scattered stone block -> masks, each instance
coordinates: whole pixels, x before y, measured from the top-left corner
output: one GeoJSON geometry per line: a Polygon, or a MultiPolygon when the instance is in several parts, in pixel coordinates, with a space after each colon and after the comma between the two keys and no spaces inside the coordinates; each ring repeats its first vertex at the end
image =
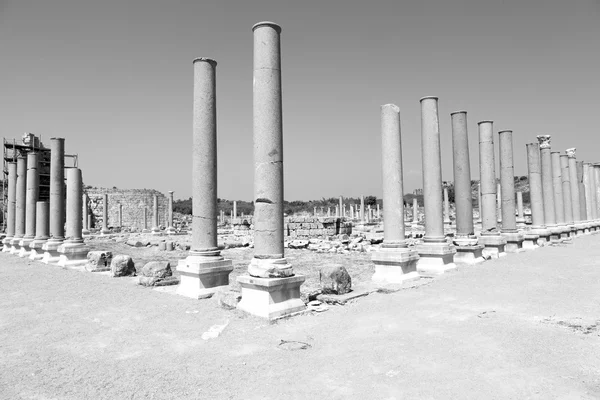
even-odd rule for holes
{"type": "Polygon", "coordinates": [[[104,251],[90,251],[87,255],[87,259],[88,261],[85,267],[86,271],[95,272],[109,271],[111,268],[112,252],[104,251]]]}
{"type": "Polygon", "coordinates": [[[110,268],[112,277],[131,276],[136,276],[136,271],[134,263],[131,257],[126,255],[118,255],[112,258],[110,268]]]}
{"type": "Polygon", "coordinates": [[[297,239],[299,240],[293,240],[293,241],[289,243],[289,248],[294,249],[303,249],[308,247],[309,243],[309,241],[307,240],[303,240],[297,239]]]}
{"type": "Polygon", "coordinates": [[[333,265],[331,266],[326,266],[320,269],[319,274],[322,293],[327,294],[345,294],[351,292],[351,278],[345,267],[337,265],[333,265]]]}
{"type": "Polygon", "coordinates": [[[158,250],[163,251],[167,250],[166,249],[166,242],[160,242],[158,245],[158,250]]]}
{"type": "Polygon", "coordinates": [[[220,290],[215,293],[215,295],[218,305],[226,309],[231,310],[236,309],[238,304],[241,300],[241,293],[239,292],[228,290],[220,290]]]}
{"type": "Polygon", "coordinates": [[[141,275],[145,277],[152,277],[162,279],[167,277],[172,276],[172,270],[169,261],[151,261],[144,265],[141,271],[141,275]]]}
{"type": "Polygon", "coordinates": [[[174,243],[172,241],[168,241],[167,243],[166,241],[166,251],[173,251],[174,249],[174,243]]]}
{"type": "Polygon", "coordinates": [[[127,241],[126,244],[132,247],[143,247],[146,245],[140,241],[133,239],[131,239],[127,241]]]}

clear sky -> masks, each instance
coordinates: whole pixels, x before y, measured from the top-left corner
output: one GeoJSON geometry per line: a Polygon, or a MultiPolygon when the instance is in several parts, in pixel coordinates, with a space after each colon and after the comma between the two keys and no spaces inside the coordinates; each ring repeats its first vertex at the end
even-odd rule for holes
{"type": "Polygon", "coordinates": [[[288,1],[278,0],[163,0],[0,0],[0,136],[18,139],[25,131],[41,135],[47,145],[49,137],[66,137],[66,152],[79,154],[85,184],[102,187],[172,189],[177,199],[191,197],[192,89],[192,59],[202,56],[217,59],[218,155],[218,192],[220,198],[252,200],[253,194],[252,125],[252,25],[265,19],[282,25],[285,199],[304,200],[326,197],[372,195],[381,196],[380,104],[395,103],[401,108],[405,193],[421,186],[420,97],[434,95],[440,98],[443,180],[452,180],[450,112],[468,110],[473,179],[478,179],[477,120],[493,119],[495,130],[514,130],[515,175],[527,174],[525,146],[539,134],[552,134],[554,150],[578,147],[578,160],[600,161],[599,99],[600,87],[600,0],[371,0],[367,1],[317,0],[288,1]]]}

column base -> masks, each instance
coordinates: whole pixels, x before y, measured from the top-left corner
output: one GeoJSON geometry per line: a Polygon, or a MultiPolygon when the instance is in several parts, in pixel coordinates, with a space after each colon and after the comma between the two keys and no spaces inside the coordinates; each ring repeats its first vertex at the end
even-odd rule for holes
{"type": "Polygon", "coordinates": [[[152,235],[156,235],[158,236],[162,235],[162,234],[161,230],[157,227],[153,227],[152,230],[152,235]]]}
{"type": "Polygon", "coordinates": [[[527,233],[538,235],[537,244],[540,247],[546,246],[550,244],[550,239],[551,233],[548,229],[542,228],[531,228],[527,233]]]}
{"type": "Polygon", "coordinates": [[[237,281],[240,285],[242,289],[242,298],[237,308],[243,311],[256,316],[272,320],[305,310],[306,306],[300,298],[300,287],[305,280],[305,276],[295,276],[280,278],[258,278],[250,276],[238,276],[237,281]]]}
{"type": "Polygon", "coordinates": [[[58,252],[58,248],[63,244],[63,240],[50,239],[43,245],[42,249],[44,252],[43,258],[41,260],[42,263],[49,264],[55,264],[59,262],[60,256],[58,252]]]}
{"type": "Polygon", "coordinates": [[[480,263],[484,261],[483,252],[484,246],[479,244],[477,238],[458,238],[454,240],[456,251],[454,258],[454,262],[457,264],[467,264],[471,265],[480,263]]]}
{"type": "Polygon", "coordinates": [[[112,232],[110,230],[106,229],[102,229],[100,233],[101,236],[106,236],[111,234],[112,232]]]}
{"type": "Polygon", "coordinates": [[[14,237],[5,237],[2,241],[3,246],[2,251],[3,252],[10,252],[11,248],[11,242],[13,238],[14,237]]]}
{"type": "Polygon", "coordinates": [[[232,261],[219,256],[210,256],[190,255],[186,259],[178,261],[177,271],[180,273],[180,282],[177,289],[177,294],[187,297],[198,299],[211,298],[215,292],[228,286],[229,284],[229,275],[233,269],[232,261]]]}
{"type": "Polygon", "coordinates": [[[20,248],[18,255],[19,258],[29,257],[31,250],[29,246],[33,242],[33,238],[23,238],[20,242],[19,244],[20,248]]]}
{"type": "Polygon", "coordinates": [[[582,222],[578,222],[574,224],[574,225],[576,232],[575,231],[575,236],[580,236],[584,234],[585,228],[584,224],[582,222]]]}
{"type": "Polygon", "coordinates": [[[173,227],[169,227],[165,230],[165,234],[169,235],[173,235],[177,234],[177,232],[173,227]]]}
{"type": "Polygon", "coordinates": [[[57,252],[59,255],[58,265],[60,266],[67,267],[84,266],[88,263],[87,255],[90,250],[90,248],[82,242],[72,242],[66,241],[57,248],[57,252]]]}
{"type": "Polygon", "coordinates": [[[550,232],[550,241],[556,243],[564,241],[561,237],[561,229],[556,225],[547,225],[547,228],[550,232]]]}
{"type": "Polygon", "coordinates": [[[91,232],[89,230],[85,229],[82,230],[82,235],[86,236],[91,234],[91,232]]]}
{"type": "Polygon", "coordinates": [[[417,263],[417,271],[420,276],[430,277],[442,274],[449,270],[456,269],[456,265],[454,262],[454,255],[456,252],[455,246],[451,245],[444,241],[439,243],[433,242],[426,242],[416,246],[416,250],[420,257],[417,263]]]}
{"type": "Polygon", "coordinates": [[[20,252],[21,248],[20,243],[23,238],[22,236],[20,237],[13,237],[13,239],[11,241],[11,246],[10,253],[16,255],[18,255],[20,252]]]}
{"type": "Polygon", "coordinates": [[[483,253],[484,258],[498,258],[506,255],[505,248],[506,244],[506,240],[499,234],[488,234],[482,235],[478,238],[478,243],[484,246],[483,253]]]}
{"type": "Polygon", "coordinates": [[[387,248],[383,247],[378,251],[372,253],[372,261],[375,265],[375,272],[371,280],[380,284],[400,284],[407,281],[411,281],[421,279],[416,269],[419,256],[416,250],[405,247],[387,248]]]}
{"type": "Polygon", "coordinates": [[[523,249],[528,250],[534,250],[538,248],[539,247],[538,243],[539,237],[539,235],[529,232],[524,232],[523,235],[523,240],[522,245],[523,249]]]}
{"type": "Polygon", "coordinates": [[[44,252],[42,249],[43,245],[47,242],[48,239],[35,239],[29,244],[30,250],[29,259],[32,260],[40,260],[43,258],[44,252]]]}
{"type": "Polygon", "coordinates": [[[523,242],[524,238],[522,233],[516,232],[502,232],[501,235],[506,240],[505,251],[507,253],[518,253],[524,251],[523,246],[523,242]]]}

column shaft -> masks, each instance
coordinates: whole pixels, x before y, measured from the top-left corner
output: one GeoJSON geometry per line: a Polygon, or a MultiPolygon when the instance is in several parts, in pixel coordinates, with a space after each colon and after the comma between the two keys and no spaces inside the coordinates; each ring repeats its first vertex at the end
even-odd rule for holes
{"type": "Polygon", "coordinates": [[[452,129],[453,157],[454,183],[454,197],[456,212],[456,232],[457,236],[466,236],[474,234],[473,213],[472,204],[470,164],[467,123],[467,115],[466,111],[451,113],[452,129]]]}
{"type": "Polygon", "coordinates": [[[587,221],[586,202],[585,189],[583,183],[583,161],[576,161],[577,183],[579,194],[579,201],[580,217],[581,221],[587,221]]]}
{"type": "Polygon", "coordinates": [[[567,149],[567,153],[569,166],[569,174],[571,197],[571,203],[574,222],[582,222],[581,215],[580,201],[579,199],[580,195],[577,175],[577,171],[575,155],[575,148],[567,149]]]}
{"type": "Polygon", "coordinates": [[[566,155],[560,155],[561,173],[561,177],[563,197],[563,209],[565,217],[565,222],[567,225],[571,225],[574,223],[572,203],[571,187],[570,182],[570,174],[568,156],[566,155]]]}
{"type": "Polygon", "coordinates": [[[23,238],[25,234],[26,222],[26,212],[27,174],[27,158],[23,156],[19,156],[17,159],[17,169],[16,192],[16,203],[15,226],[15,238],[23,238]]]}
{"type": "Polygon", "coordinates": [[[530,190],[530,204],[532,216],[532,229],[545,229],[543,192],[542,187],[541,169],[539,145],[538,143],[530,143],[526,145],[527,153],[528,174],[530,190]]]}
{"type": "Polygon", "coordinates": [[[39,195],[39,181],[38,158],[38,154],[31,152],[28,154],[27,167],[28,165],[27,174],[27,183],[26,206],[26,224],[25,239],[32,239],[35,237],[36,225],[36,205],[39,195]]]}
{"type": "Polygon", "coordinates": [[[564,203],[563,198],[562,179],[562,175],[560,161],[560,153],[555,151],[551,153],[551,159],[552,169],[553,185],[555,220],[558,225],[565,225],[564,203]]]}
{"type": "Polygon", "coordinates": [[[52,239],[60,241],[64,240],[65,208],[64,199],[65,201],[64,172],[64,138],[51,138],[51,151],[50,174],[50,234],[52,239]]]}
{"type": "Polygon", "coordinates": [[[479,131],[479,154],[480,174],[481,206],[482,232],[489,232],[496,229],[497,225],[496,204],[496,181],[494,152],[493,129],[493,125],[492,121],[482,121],[478,123],[479,131]]]}
{"type": "Polygon", "coordinates": [[[49,203],[45,201],[38,201],[36,204],[36,227],[35,240],[44,240],[48,239],[50,234],[49,229],[49,203]]]}
{"type": "Polygon", "coordinates": [[[556,225],[553,182],[550,141],[550,135],[541,135],[537,137],[540,144],[541,172],[542,170],[542,185],[544,208],[544,212],[545,222],[547,226],[552,226],[556,225]]]}
{"type": "Polygon", "coordinates": [[[67,230],[66,234],[67,242],[72,243],[83,243],[82,234],[82,181],[81,170],[77,168],[67,168],[67,201],[66,214],[67,230]]]}
{"type": "Polygon", "coordinates": [[[15,234],[16,210],[16,192],[17,170],[17,162],[7,162],[8,174],[8,198],[7,217],[6,234],[7,238],[13,238],[15,234]]]}
{"type": "Polygon", "coordinates": [[[508,130],[499,132],[500,173],[502,200],[502,232],[516,232],[515,201],[514,174],[513,149],[512,131],[508,130]]]}
{"type": "Polygon", "coordinates": [[[590,163],[583,163],[583,184],[585,196],[586,212],[586,219],[589,220],[595,219],[592,216],[592,205],[593,203],[592,198],[592,194],[590,178],[590,163]]]}

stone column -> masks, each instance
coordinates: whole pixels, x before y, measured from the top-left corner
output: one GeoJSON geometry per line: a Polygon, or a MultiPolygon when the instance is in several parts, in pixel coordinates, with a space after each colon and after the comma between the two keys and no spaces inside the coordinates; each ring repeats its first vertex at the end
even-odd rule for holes
{"type": "Polygon", "coordinates": [[[336,218],[339,218],[340,216],[340,209],[338,205],[336,205],[335,208],[335,212],[336,218]]]}
{"type": "Polygon", "coordinates": [[[479,153],[481,204],[482,232],[479,238],[479,243],[485,246],[483,253],[484,257],[489,258],[496,258],[506,255],[505,250],[506,241],[500,234],[497,227],[496,192],[497,188],[496,181],[494,149],[493,130],[493,121],[481,121],[478,123],[479,133],[479,153]]]}
{"type": "Polygon", "coordinates": [[[118,203],[118,224],[121,229],[123,226],[123,207],[122,203],[118,203]]]}
{"type": "Polygon", "coordinates": [[[444,186],[443,190],[444,210],[444,225],[449,228],[451,224],[450,215],[450,208],[448,192],[448,188],[444,186]]]}
{"type": "Polygon", "coordinates": [[[599,228],[600,226],[600,165],[598,164],[593,164],[594,169],[593,167],[594,173],[593,175],[594,179],[594,185],[596,190],[595,194],[596,198],[596,206],[599,228]]]}
{"type": "Polygon", "coordinates": [[[50,182],[50,213],[49,217],[50,225],[50,239],[44,244],[43,249],[45,252],[42,261],[47,264],[51,263],[55,263],[59,261],[58,247],[64,242],[65,206],[64,166],[64,156],[65,152],[64,143],[64,138],[51,138],[51,145],[50,182]]]}
{"type": "MultiPolygon", "coordinates": [[[[173,195],[174,191],[169,191],[168,204],[168,213],[167,224],[166,233],[170,235],[177,233],[173,225],[173,195]]],[[[215,213],[215,218],[217,218],[216,215],[215,213]]]]}
{"type": "Polygon", "coordinates": [[[502,219],[502,191],[501,184],[499,183],[497,184],[496,199],[496,210],[497,223],[501,225],[502,219]]]}
{"type": "Polygon", "coordinates": [[[233,203],[233,218],[236,219],[237,219],[237,214],[238,216],[237,209],[237,201],[234,200],[233,203]]]}
{"type": "Polygon", "coordinates": [[[343,217],[344,216],[343,213],[344,208],[343,203],[343,199],[341,195],[339,198],[339,217],[343,217]]]}
{"type": "Polygon", "coordinates": [[[159,212],[158,201],[158,197],[157,195],[153,195],[153,219],[152,234],[155,235],[160,235],[162,234],[160,229],[159,222],[159,212]]]}
{"type": "Polygon", "coordinates": [[[551,233],[546,228],[545,223],[544,204],[542,184],[542,177],[540,156],[539,143],[530,143],[526,145],[527,153],[528,177],[530,189],[530,203],[532,218],[532,223],[530,228],[526,234],[538,235],[537,239],[524,236],[524,248],[534,248],[538,245],[543,246],[549,242],[551,233]]]}
{"type": "Polygon", "coordinates": [[[580,215],[584,230],[584,233],[587,234],[589,233],[590,224],[588,220],[587,210],[586,203],[585,188],[583,182],[583,161],[577,161],[576,163],[578,186],[579,190],[580,210],[580,215]]]}
{"type": "Polygon", "coordinates": [[[317,215],[317,207],[313,207],[313,216],[316,217],[317,215]]]}
{"type": "Polygon", "coordinates": [[[586,216],[586,220],[592,220],[592,207],[591,192],[591,188],[589,179],[589,175],[590,175],[589,171],[590,163],[582,163],[582,173],[583,177],[582,181],[583,185],[583,189],[585,196],[586,216]]]}
{"type": "Polygon", "coordinates": [[[364,224],[365,222],[365,209],[364,196],[361,196],[360,214],[361,223],[364,224]]]}
{"type": "Polygon", "coordinates": [[[478,183],[478,203],[479,221],[477,222],[482,223],[482,198],[481,185],[482,184],[478,183]]]}
{"type": "Polygon", "coordinates": [[[329,206],[327,209],[327,217],[331,217],[331,209],[329,206]]]}
{"type": "Polygon", "coordinates": [[[416,266],[419,256],[415,250],[409,249],[405,237],[403,197],[403,182],[401,134],[399,108],[391,103],[381,107],[382,160],[382,164],[384,215],[384,240],[380,250],[372,254],[372,260],[375,265],[375,273],[372,278],[375,282],[384,283],[400,283],[404,281],[419,279],[419,275],[416,271],[416,266]]]}
{"type": "Polygon", "coordinates": [[[447,243],[444,233],[442,205],[442,185],[440,139],[438,109],[438,97],[425,97],[420,100],[421,106],[422,167],[423,171],[423,189],[425,212],[425,234],[423,239],[424,243],[417,246],[417,251],[420,257],[417,267],[419,274],[423,276],[433,276],[441,274],[450,269],[456,268],[453,259],[456,250],[453,245],[447,243]]]}
{"type": "Polygon", "coordinates": [[[598,200],[596,194],[596,184],[595,179],[594,164],[590,163],[588,165],[588,174],[587,183],[590,189],[590,202],[591,206],[590,209],[590,213],[587,218],[591,220],[592,228],[595,232],[598,227],[598,223],[597,202],[598,200]]]}
{"type": "MultiPolygon", "coordinates": [[[[376,218],[378,219],[382,218],[379,216],[381,215],[380,212],[380,207],[379,203],[377,203],[376,218]]],[[[402,208],[404,208],[403,206],[402,208]]]]}
{"type": "Polygon", "coordinates": [[[581,215],[580,195],[578,178],[576,162],[576,148],[571,148],[566,150],[568,158],[569,166],[569,178],[570,182],[571,198],[571,203],[576,234],[583,234],[585,228],[583,222],[581,215]]]}
{"type": "Polygon", "coordinates": [[[413,198],[413,220],[412,222],[413,226],[416,225],[418,225],[418,202],[416,198],[413,198]]]}
{"type": "Polygon", "coordinates": [[[87,255],[90,249],[84,242],[82,232],[83,228],[82,223],[82,179],[81,170],[77,168],[67,168],[67,193],[66,222],[67,228],[66,235],[66,239],[57,250],[60,255],[58,265],[63,266],[82,266],[87,264],[87,255]]]}
{"type": "Polygon", "coordinates": [[[551,154],[552,173],[553,181],[554,208],[555,214],[555,221],[560,232],[560,239],[567,239],[569,236],[570,228],[566,224],[565,219],[563,195],[562,182],[562,175],[560,161],[560,153],[554,150],[551,154]]]}
{"type": "Polygon", "coordinates": [[[349,209],[350,219],[354,219],[354,206],[351,204],[349,207],[349,209]]]}
{"type": "Polygon", "coordinates": [[[26,183],[27,187],[26,198],[26,202],[25,235],[19,244],[20,248],[19,257],[25,257],[30,255],[30,248],[29,246],[35,237],[36,223],[36,205],[39,195],[39,181],[38,158],[38,154],[34,152],[30,152],[27,156],[27,176],[26,183]]]}
{"type": "Polygon", "coordinates": [[[551,135],[539,135],[537,138],[539,143],[542,175],[542,184],[544,207],[544,216],[546,227],[551,233],[551,240],[556,241],[561,241],[561,231],[556,222],[553,181],[552,173],[551,150],[551,135]]]}
{"type": "Polygon", "coordinates": [[[505,248],[506,252],[515,253],[523,250],[523,234],[519,233],[516,226],[515,207],[514,171],[513,152],[513,144],[512,135],[514,133],[510,130],[499,131],[500,176],[501,186],[502,235],[506,239],[507,243],[505,248]]]}
{"type": "Polygon", "coordinates": [[[49,224],[49,203],[47,202],[38,201],[36,204],[36,232],[34,240],[30,244],[30,252],[29,259],[34,260],[41,260],[44,255],[43,246],[50,237],[49,224]]]}
{"type": "Polygon", "coordinates": [[[16,211],[16,190],[17,168],[16,162],[7,162],[8,177],[7,212],[6,237],[2,240],[3,246],[3,252],[10,252],[12,248],[12,244],[11,243],[14,238],[15,233],[16,211]]]}
{"type": "Polygon", "coordinates": [[[102,226],[101,235],[107,235],[111,233],[109,229],[108,228],[108,196],[105,192],[103,195],[103,222],[102,226]]]}
{"type": "Polygon", "coordinates": [[[83,223],[83,227],[82,234],[85,235],[89,235],[91,226],[90,219],[90,215],[88,214],[89,204],[89,198],[87,194],[88,193],[84,193],[82,197],[82,208],[83,218],[82,216],[83,223]]]}
{"type": "MultiPolygon", "coordinates": [[[[217,234],[217,129],[216,88],[216,61],[206,58],[198,58],[193,61],[194,77],[193,123],[193,157],[192,234],[192,244],[188,257],[178,263],[177,270],[181,275],[178,294],[196,299],[209,298],[218,290],[229,285],[229,275],[233,268],[231,260],[224,259],[218,247],[217,234]]],[[[157,215],[157,199],[155,195],[155,215],[157,215]]]]}
{"type": "Polygon", "coordinates": [[[11,254],[19,254],[21,249],[20,243],[25,234],[26,222],[26,200],[27,184],[26,180],[27,176],[27,157],[19,155],[17,159],[17,168],[16,191],[15,233],[11,243],[11,254]]]}
{"type": "Polygon", "coordinates": [[[522,230],[525,226],[524,210],[523,203],[523,198],[522,193],[523,192],[519,191],[516,193],[517,197],[517,217],[516,221],[517,225],[517,228],[522,230]]]}
{"type": "Polygon", "coordinates": [[[236,279],[242,288],[242,299],[237,308],[255,315],[271,319],[303,310],[305,306],[300,297],[300,287],[305,280],[304,276],[294,275],[292,267],[284,257],[283,184],[283,138],[280,39],[281,27],[271,22],[261,22],[253,26],[254,38],[253,111],[254,155],[255,170],[254,179],[254,198],[255,204],[254,227],[254,257],[248,269],[249,276],[240,276],[236,279]]]}
{"type": "Polygon", "coordinates": [[[563,207],[565,218],[565,222],[568,228],[569,236],[575,236],[576,230],[574,223],[572,202],[569,165],[568,155],[564,154],[560,155],[561,175],[561,179],[563,195],[563,207]]]}
{"type": "MultiPolygon", "coordinates": [[[[451,112],[452,128],[453,165],[454,179],[454,191],[456,215],[456,234],[453,242],[456,246],[457,252],[454,257],[455,263],[462,263],[473,264],[485,261],[482,254],[483,246],[478,244],[477,238],[474,234],[473,212],[472,205],[471,182],[470,162],[467,123],[467,115],[466,111],[451,112]]],[[[445,189],[444,196],[447,197],[447,189],[445,189]]]]}

